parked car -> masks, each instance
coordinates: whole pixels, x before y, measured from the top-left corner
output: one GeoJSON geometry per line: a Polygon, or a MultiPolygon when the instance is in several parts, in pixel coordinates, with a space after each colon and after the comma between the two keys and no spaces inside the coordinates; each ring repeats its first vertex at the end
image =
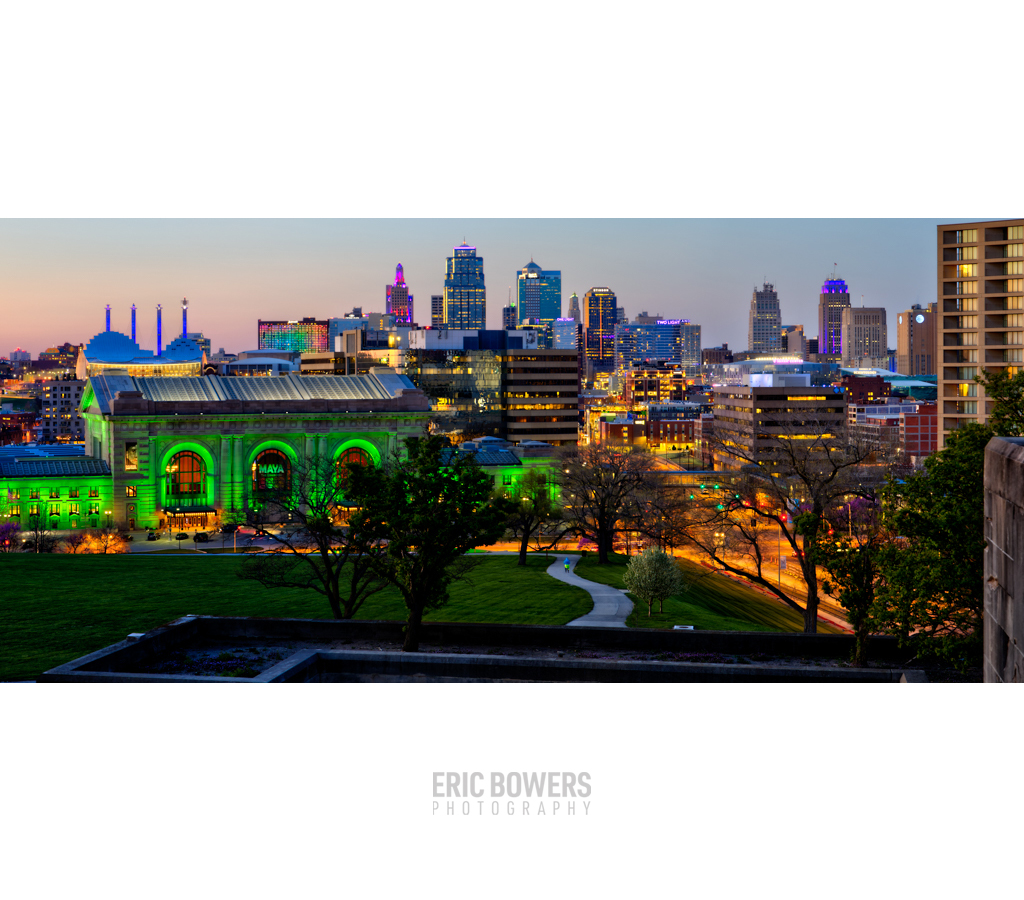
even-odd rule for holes
{"type": "Polygon", "coordinates": [[[193,542],[209,542],[209,535],[205,532],[196,532],[193,538],[193,542]]]}
{"type": "Polygon", "coordinates": [[[257,529],[254,533],[253,537],[269,537],[271,533],[264,529],[257,529]]]}
{"type": "Polygon", "coordinates": [[[151,532],[147,533],[146,540],[149,541],[158,541],[158,536],[156,533],[151,531],[151,532]]]}
{"type": "Polygon", "coordinates": [[[183,540],[187,540],[190,536],[186,533],[183,532],[176,535],[175,539],[179,541],[183,540]]]}
{"type": "Polygon", "coordinates": [[[235,524],[226,524],[221,526],[220,531],[225,534],[230,534],[235,532],[239,530],[239,525],[235,524]]]}

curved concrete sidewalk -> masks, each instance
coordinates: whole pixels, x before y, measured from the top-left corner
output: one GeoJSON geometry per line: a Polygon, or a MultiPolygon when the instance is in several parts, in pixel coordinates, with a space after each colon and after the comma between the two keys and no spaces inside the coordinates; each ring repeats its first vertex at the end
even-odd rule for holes
{"type": "Polygon", "coordinates": [[[594,602],[594,609],[587,614],[569,622],[568,626],[597,627],[626,627],[625,622],[633,607],[633,603],[622,590],[587,580],[573,573],[580,556],[576,555],[568,555],[570,562],[570,571],[567,575],[564,569],[565,555],[559,555],[556,560],[547,570],[548,575],[566,583],[582,588],[590,593],[594,602]]]}

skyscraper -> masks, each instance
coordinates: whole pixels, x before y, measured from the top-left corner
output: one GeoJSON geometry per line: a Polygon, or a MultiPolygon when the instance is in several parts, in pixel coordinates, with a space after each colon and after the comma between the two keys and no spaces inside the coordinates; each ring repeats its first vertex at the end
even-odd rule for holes
{"type": "Polygon", "coordinates": [[[486,328],[486,309],[483,259],[477,255],[476,249],[465,243],[455,248],[453,256],[447,258],[446,276],[444,290],[444,323],[449,329],[468,330],[486,328]]]}
{"type": "Polygon", "coordinates": [[[616,294],[607,287],[594,287],[587,291],[583,299],[584,332],[585,354],[588,362],[600,368],[611,368],[614,364],[614,347],[616,316],[616,294]]]}
{"type": "Polygon", "coordinates": [[[532,260],[522,268],[518,276],[517,294],[518,322],[522,323],[529,319],[539,320],[545,326],[549,325],[561,316],[561,270],[544,270],[532,260]]]}
{"type": "Polygon", "coordinates": [[[567,317],[574,319],[577,324],[582,324],[582,317],[578,295],[574,291],[570,299],[567,317]]]}
{"type": "Polygon", "coordinates": [[[748,351],[759,354],[777,353],[781,348],[780,338],[781,318],[778,295],[773,284],[764,282],[761,290],[754,289],[749,314],[748,339],[748,351]]]}
{"type": "Polygon", "coordinates": [[[819,356],[825,356],[832,362],[840,362],[842,357],[842,312],[851,306],[849,290],[844,280],[835,277],[834,272],[833,277],[824,282],[819,298],[819,319],[818,352],[819,356]]]}
{"type": "Polygon", "coordinates": [[[386,313],[394,315],[396,324],[413,324],[413,297],[410,293],[404,278],[403,266],[400,262],[396,268],[394,283],[386,286],[386,313]]]}
{"type": "Polygon", "coordinates": [[[938,309],[941,322],[937,335],[934,370],[938,375],[938,398],[941,420],[940,449],[950,431],[970,422],[986,423],[989,410],[983,386],[973,381],[983,370],[1014,375],[1024,366],[1024,219],[938,225],[937,232],[938,309]]]}

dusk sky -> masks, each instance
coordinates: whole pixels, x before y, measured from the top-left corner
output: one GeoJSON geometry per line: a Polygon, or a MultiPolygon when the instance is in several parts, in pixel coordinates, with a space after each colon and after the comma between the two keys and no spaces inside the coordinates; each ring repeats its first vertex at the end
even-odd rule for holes
{"type": "Polygon", "coordinates": [[[155,304],[164,304],[164,344],[180,332],[180,300],[189,299],[189,331],[200,331],[230,353],[257,347],[257,320],[342,316],[357,305],[367,312],[384,310],[384,289],[401,261],[420,324],[429,324],[429,297],[443,292],[446,256],[465,238],[484,259],[488,327],[499,328],[510,285],[514,296],[517,271],[532,258],[546,269],[561,269],[564,312],[573,290],[581,296],[593,285],[612,288],[631,319],[641,311],[701,323],[703,345],[746,349],[748,309],[753,288],[766,280],[776,285],[784,324],[804,324],[809,338],[817,335],[816,310],[821,283],[833,270],[849,284],[853,305],[883,305],[889,310],[889,347],[895,347],[895,313],[914,303],[928,304],[935,296],[935,224],[962,219],[282,219],[0,220],[0,356],[18,347],[34,354],[65,341],[86,342],[104,327],[104,305],[111,304],[112,329],[130,333],[130,306],[138,306],[138,340],[143,349],[155,349],[155,304]]]}

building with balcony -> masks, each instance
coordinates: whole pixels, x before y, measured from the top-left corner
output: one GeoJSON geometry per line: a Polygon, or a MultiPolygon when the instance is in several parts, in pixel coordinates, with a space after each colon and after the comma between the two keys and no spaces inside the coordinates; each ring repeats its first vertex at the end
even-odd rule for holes
{"type": "Polygon", "coordinates": [[[941,225],[937,227],[938,336],[941,359],[938,387],[942,433],[940,449],[951,431],[969,422],[985,423],[991,406],[983,387],[973,380],[982,371],[1016,374],[1024,363],[1024,219],[941,225]]]}

